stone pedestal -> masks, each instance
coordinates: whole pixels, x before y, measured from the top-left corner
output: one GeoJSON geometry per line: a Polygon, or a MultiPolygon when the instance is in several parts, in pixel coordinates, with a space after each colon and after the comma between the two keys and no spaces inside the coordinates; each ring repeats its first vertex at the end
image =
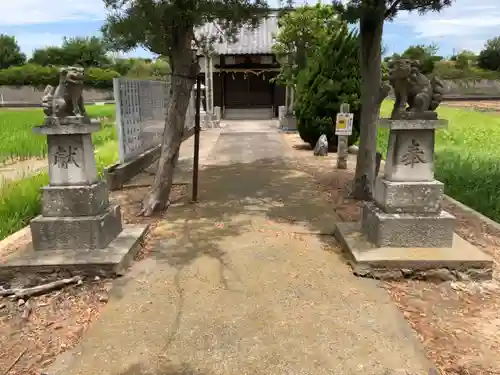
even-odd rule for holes
{"type": "Polygon", "coordinates": [[[278,120],[280,121],[285,117],[286,113],[286,107],[284,106],[279,106],[278,109],[278,120]]]}
{"type": "Polygon", "coordinates": [[[383,176],[377,177],[375,189],[375,202],[365,203],[362,216],[362,230],[369,240],[379,247],[448,247],[452,246],[455,218],[451,215],[441,211],[441,203],[443,191],[443,184],[434,179],[434,146],[435,130],[447,126],[446,120],[382,120],[381,125],[390,128],[388,152],[383,176]]]}
{"type": "MultiPolygon", "coordinates": [[[[336,234],[340,242],[351,252],[358,263],[377,268],[390,268],[397,264],[406,270],[408,275],[412,274],[411,270],[416,270],[418,275],[422,275],[421,271],[439,267],[456,270],[466,267],[468,263],[475,268],[485,268],[491,271],[492,263],[490,258],[468,243],[454,234],[455,218],[440,208],[445,188],[442,183],[434,179],[434,148],[435,130],[447,127],[447,120],[431,120],[401,119],[396,120],[380,119],[380,125],[390,128],[388,152],[383,175],[376,178],[374,201],[363,203],[361,223],[338,224],[336,234]]],[[[396,275],[402,275],[401,270],[397,270],[396,275]]]]}
{"type": "Polygon", "coordinates": [[[74,274],[109,276],[123,273],[128,263],[139,248],[141,239],[147,230],[147,226],[136,225],[122,226],[120,207],[109,203],[107,184],[98,177],[91,134],[100,129],[99,122],[91,122],[88,118],[87,117],[47,118],[44,125],[33,128],[35,133],[47,136],[48,148],[49,185],[42,188],[41,205],[41,214],[30,222],[32,240],[29,251],[23,252],[20,256],[0,265],[0,279],[10,278],[17,273],[44,274],[64,271],[74,274]]]}
{"type": "Polygon", "coordinates": [[[285,113],[283,117],[279,120],[280,128],[284,131],[290,131],[292,132],[297,130],[297,124],[295,116],[289,113],[285,113]]]}
{"type": "Polygon", "coordinates": [[[99,181],[91,135],[100,129],[100,124],[82,117],[64,118],[65,124],[57,119],[48,119],[44,125],[35,128],[33,132],[47,136],[49,168],[49,185],[42,189],[42,214],[32,220],[30,224],[32,233],[33,247],[35,251],[70,249],[92,250],[106,248],[111,241],[122,231],[120,208],[109,204],[107,187],[103,181],[99,181]]]}

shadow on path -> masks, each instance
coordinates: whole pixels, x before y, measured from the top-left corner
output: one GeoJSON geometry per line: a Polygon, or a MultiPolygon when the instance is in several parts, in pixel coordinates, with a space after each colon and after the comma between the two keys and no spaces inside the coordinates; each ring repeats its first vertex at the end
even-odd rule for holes
{"type": "Polygon", "coordinates": [[[295,170],[292,160],[282,159],[259,159],[249,163],[207,165],[201,170],[199,204],[185,202],[172,206],[154,232],[157,241],[148,258],[138,263],[113,291],[113,295],[98,321],[92,325],[70,361],[55,366],[52,375],[168,375],[172,374],[213,375],[251,374],[266,375],[286,374],[345,375],[364,373],[372,375],[393,374],[426,374],[430,366],[410,328],[384,291],[373,281],[356,279],[346,265],[331,234],[338,218],[332,206],[325,198],[325,193],[308,174],[295,170]]]}

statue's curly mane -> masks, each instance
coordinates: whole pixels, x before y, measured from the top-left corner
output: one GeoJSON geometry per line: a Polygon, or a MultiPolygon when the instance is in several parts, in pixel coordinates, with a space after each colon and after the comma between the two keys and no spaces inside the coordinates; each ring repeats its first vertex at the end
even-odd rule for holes
{"type": "Polygon", "coordinates": [[[419,62],[411,60],[406,60],[402,65],[400,60],[398,65],[393,64],[390,66],[389,79],[397,81],[403,81],[408,83],[412,85],[417,82],[418,78],[421,74],[419,68],[419,62]],[[404,77],[399,76],[394,78],[390,78],[392,77],[391,71],[402,71],[406,73],[404,77]],[[406,67],[409,66],[410,68],[408,73],[406,67]]]}

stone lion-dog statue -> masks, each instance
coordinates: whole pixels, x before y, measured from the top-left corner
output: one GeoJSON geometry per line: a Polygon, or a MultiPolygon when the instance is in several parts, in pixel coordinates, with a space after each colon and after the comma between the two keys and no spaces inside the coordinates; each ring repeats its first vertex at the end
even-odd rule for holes
{"type": "Polygon", "coordinates": [[[404,118],[437,119],[436,110],[441,102],[445,91],[443,83],[436,77],[429,78],[420,72],[419,61],[401,58],[392,61],[389,65],[389,81],[394,90],[395,97],[395,101],[391,117],[392,119],[404,118]]]}
{"type": "Polygon", "coordinates": [[[83,89],[84,69],[79,67],[65,67],[60,69],[59,83],[55,89],[50,85],[46,86],[42,99],[42,108],[46,116],[62,118],[65,117],[81,117],[86,116],[86,112],[82,95],[83,89]]]}

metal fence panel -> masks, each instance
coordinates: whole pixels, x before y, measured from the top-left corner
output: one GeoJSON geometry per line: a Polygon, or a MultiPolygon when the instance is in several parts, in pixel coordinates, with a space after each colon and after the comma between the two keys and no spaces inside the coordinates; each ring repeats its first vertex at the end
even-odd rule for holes
{"type": "MultiPolygon", "coordinates": [[[[155,147],[161,143],[164,128],[166,111],[170,100],[170,81],[129,79],[130,78],[114,78],[113,83],[114,95],[116,106],[116,128],[118,133],[120,162],[124,163],[133,159],[138,155],[150,149],[155,147]]],[[[186,116],[185,128],[189,129],[194,126],[195,106],[195,92],[193,88],[186,116]]]]}

